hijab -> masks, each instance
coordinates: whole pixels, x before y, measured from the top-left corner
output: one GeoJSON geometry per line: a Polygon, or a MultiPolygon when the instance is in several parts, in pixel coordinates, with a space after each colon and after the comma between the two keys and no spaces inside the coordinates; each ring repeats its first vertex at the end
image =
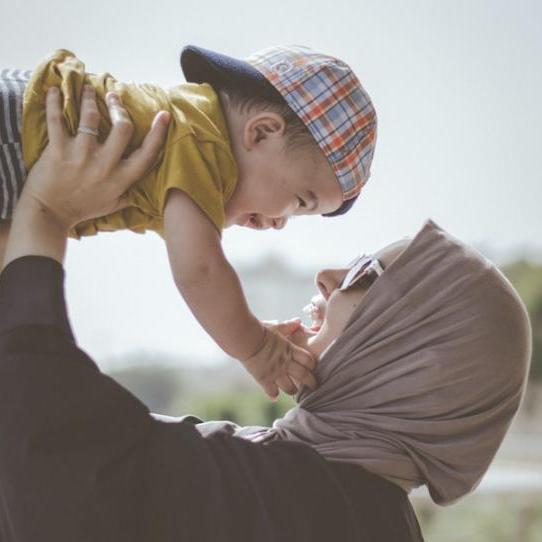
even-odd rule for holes
{"type": "Polygon", "coordinates": [[[317,365],[316,374],[321,386],[314,391],[302,390],[296,399],[299,403],[269,429],[258,429],[269,438],[307,443],[328,460],[358,465],[397,484],[406,490],[425,484],[437,504],[448,504],[474,490],[489,466],[520,404],[525,386],[531,351],[531,334],[527,313],[516,292],[504,276],[490,261],[443,230],[429,220],[400,256],[393,261],[369,289],[338,339],[326,350],[317,365]]]}

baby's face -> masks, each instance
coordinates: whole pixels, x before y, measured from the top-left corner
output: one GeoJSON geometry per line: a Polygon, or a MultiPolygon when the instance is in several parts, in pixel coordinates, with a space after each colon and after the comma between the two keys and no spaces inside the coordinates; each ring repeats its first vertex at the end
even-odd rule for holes
{"type": "Polygon", "coordinates": [[[237,225],[254,229],[283,228],[291,216],[331,213],[339,208],[343,201],[342,192],[334,174],[324,155],[316,146],[290,150],[284,149],[285,137],[268,139],[252,148],[250,152],[242,152],[238,154],[239,177],[237,188],[226,206],[226,226],[237,225]]]}

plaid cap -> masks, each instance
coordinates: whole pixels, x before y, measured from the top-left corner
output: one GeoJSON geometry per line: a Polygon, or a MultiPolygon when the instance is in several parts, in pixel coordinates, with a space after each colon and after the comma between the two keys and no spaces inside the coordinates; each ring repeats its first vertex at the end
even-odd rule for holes
{"type": "Polygon", "coordinates": [[[264,92],[277,92],[308,128],[333,169],[343,194],[343,203],[339,209],[323,216],[335,216],[345,213],[353,204],[369,177],[376,139],[376,113],[369,97],[348,65],[336,58],[320,54],[302,46],[272,47],[253,54],[245,62],[198,47],[186,46],[181,53],[181,65],[187,80],[199,83],[207,82],[219,89],[222,81],[234,78],[240,78],[264,92]]]}
{"type": "Polygon", "coordinates": [[[338,59],[317,53],[308,48],[299,46],[266,48],[245,60],[263,74],[266,78],[280,93],[291,108],[305,124],[330,163],[343,192],[343,200],[349,200],[357,196],[369,177],[376,139],[376,113],[369,97],[348,65],[338,59]]]}

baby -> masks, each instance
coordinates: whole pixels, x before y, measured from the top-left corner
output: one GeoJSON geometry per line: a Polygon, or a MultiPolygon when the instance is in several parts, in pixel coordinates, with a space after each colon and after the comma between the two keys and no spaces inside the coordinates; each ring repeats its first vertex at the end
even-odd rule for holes
{"type": "Polygon", "coordinates": [[[111,90],[120,96],[135,125],[129,150],[139,147],[157,112],[166,109],[171,115],[166,143],[156,166],[127,192],[129,207],[104,217],[78,224],[70,234],[77,237],[126,228],[136,232],[155,231],[165,238],[175,284],[197,319],[225,352],[241,361],[270,397],[276,397],[279,389],[292,394],[300,384],[313,385],[310,355],[280,335],[272,325],[264,325],[249,310],[238,277],[220,247],[222,229],[235,225],[257,229],[284,228],[290,216],[313,214],[333,216],[345,213],[352,205],[369,176],[376,134],[376,117],[372,103],[348,65],[338,60],[301,47],[277,47],[258,52],[244,62],[190,45],[181,53],[181,64],[187,83],[166,90],[150,84],[120,83],[108,74],[87,74],[83,63],[67,50],[58,50],[32,72],[2,70],[0,77],[0,213],[4,236],[27,172],[47,145],[44,99],[48,87],[57,86],[62,91],[64,117],[70,131],[103,141],[111,129],[104,98],[111,90]],[[79,125],[79,106],[83,91],[95,93],[100,115],[98,128],[79,125]]]}

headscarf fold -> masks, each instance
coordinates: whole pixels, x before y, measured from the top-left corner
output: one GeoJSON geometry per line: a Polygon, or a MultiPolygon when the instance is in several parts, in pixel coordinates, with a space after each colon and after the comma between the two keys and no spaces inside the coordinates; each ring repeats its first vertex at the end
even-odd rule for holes
{"type": "Polygon", "coordinates": [[[525,386],[531,351],[530,326],[526,310],[512,286],[491,262],[441,229],[429,220],[404,251],[371,286],[352,316],[343,333],[318,362],[316,374],[321,386],[313,392],[303,390],[298,397],[298,405],[273,424],[269,437],[307,443],[328,460],[356,464],[397,484],[407,490],[426,484],[433,500],[439,504],[449,504],[473,490],[489,466],[519,406],[525,386]]]}

